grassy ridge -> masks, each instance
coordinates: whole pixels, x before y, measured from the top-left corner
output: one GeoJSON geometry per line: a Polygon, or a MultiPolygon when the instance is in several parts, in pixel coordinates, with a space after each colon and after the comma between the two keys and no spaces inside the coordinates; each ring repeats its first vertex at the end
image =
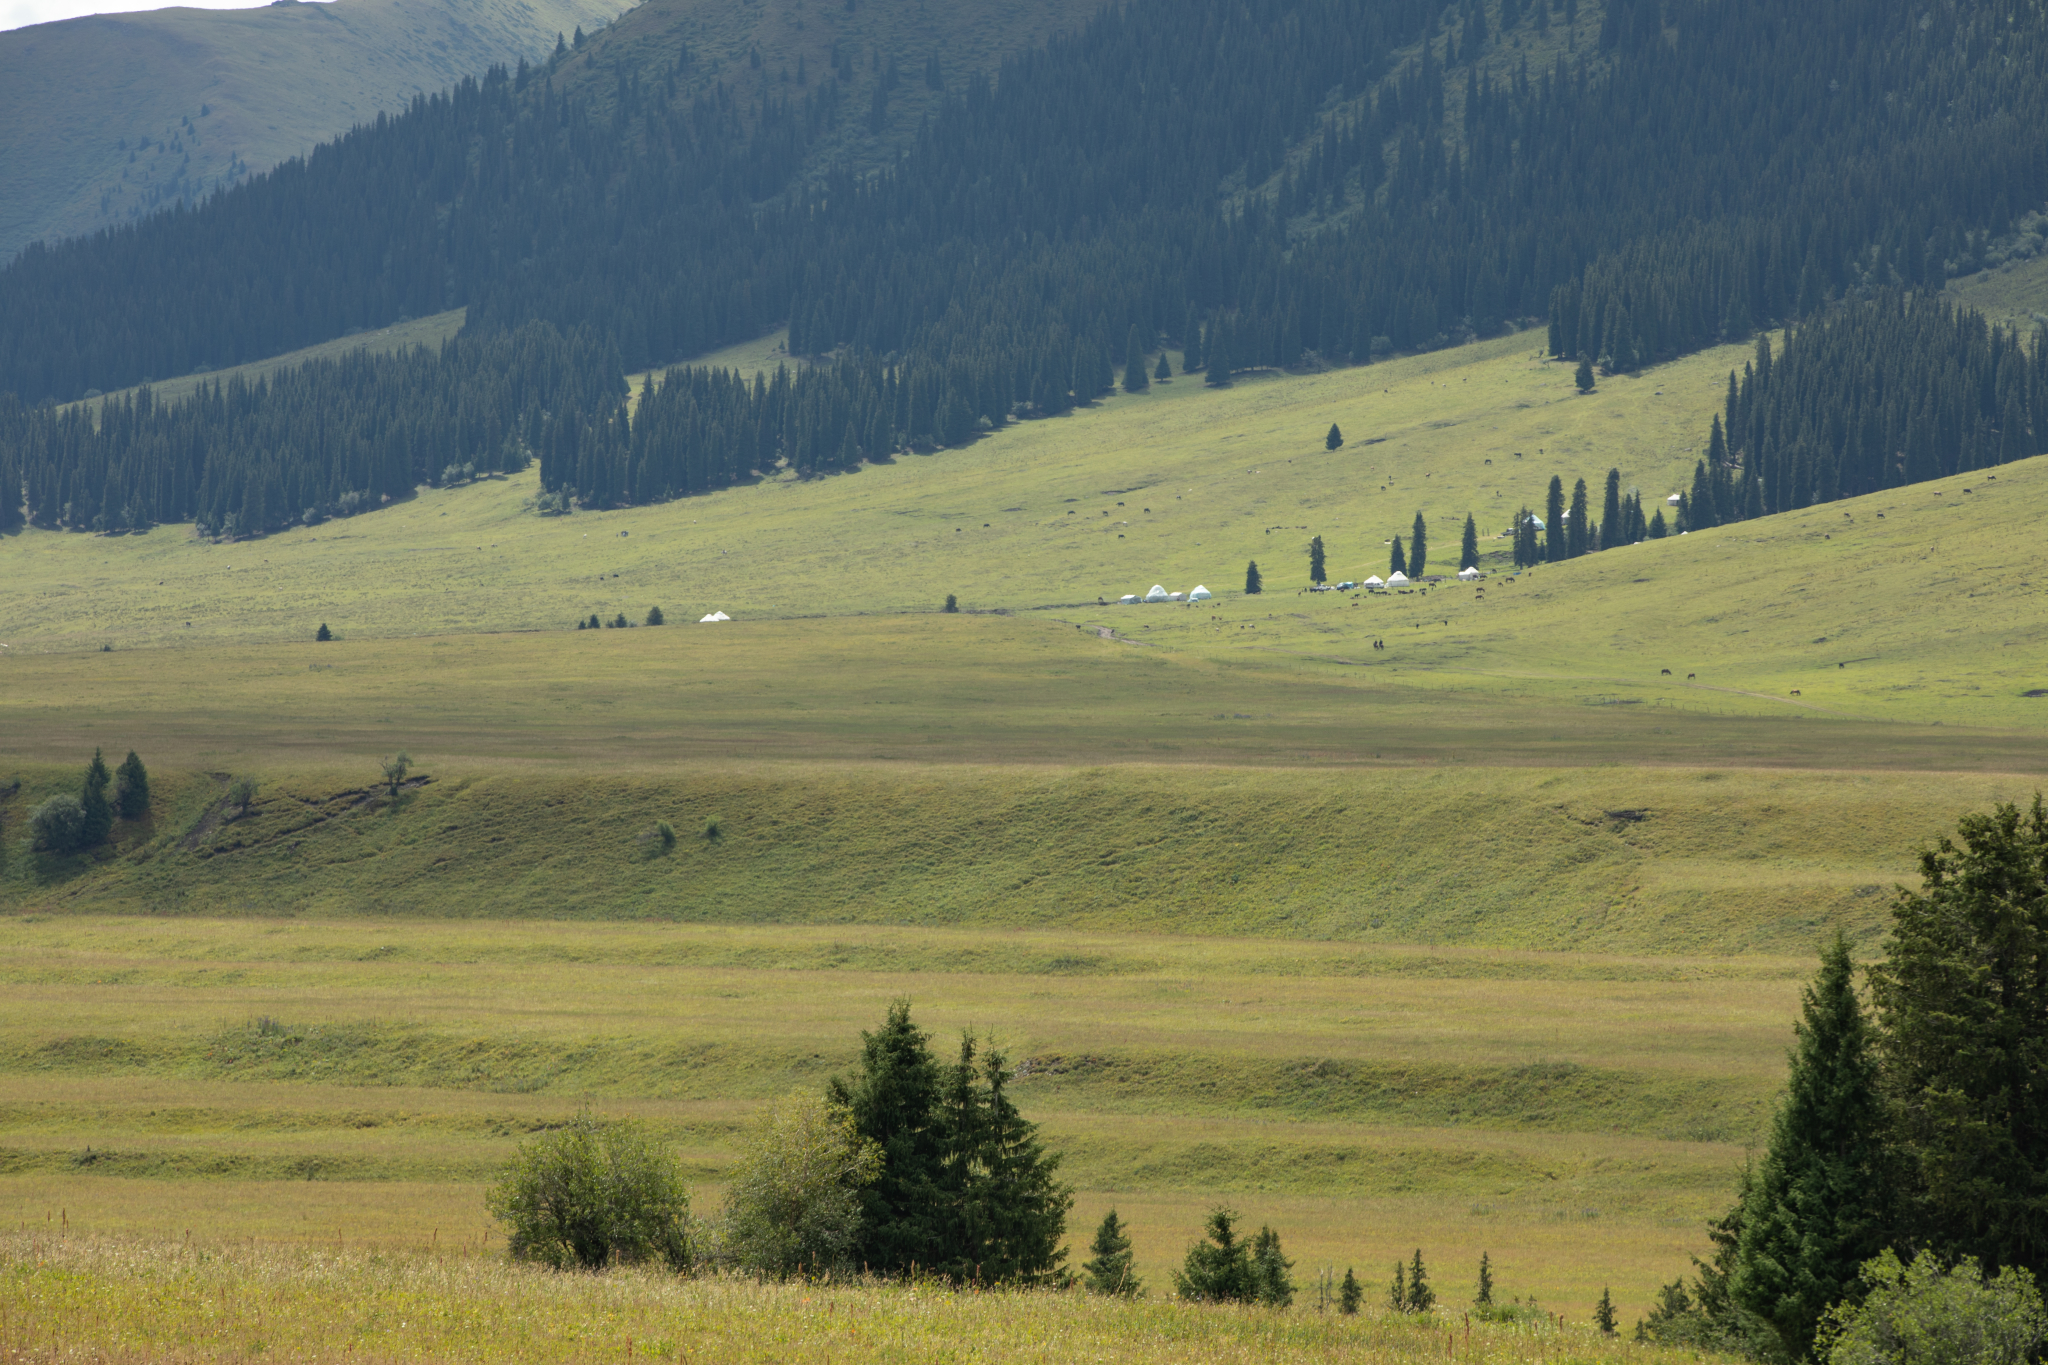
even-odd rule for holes
{"type": "Polygon", "coordinates": [[[155,822],[125,831],[118,853],[62,858],[28,850],[25,812],[42,794],[75,786],[76,770],[37,767],[0,809],[7,830],[0,903],[21,910],[141,910],[171,915],[258,914],[616,918],[683,923],[1074,927],[1383,943],[1434,942],[1638,952],[1803,952],[1835,924],[1866,940],[1882,927],[1892,885],[1913,879],[1913,853],[1963,810],[2028,795],[2025,777],[1695,770],[1377,767],[1359,771],[1121,765],[1095,768],[775,765],[608,777],[425,767],[431,779],[392,802],[366,785],[366,771],[257,769],[264,782],[248,814],[229,819],[224,776],[162,774],[155,822]],[[680,831],[675,850],[663,852],[654,831],[661,820],[680,831]]]}

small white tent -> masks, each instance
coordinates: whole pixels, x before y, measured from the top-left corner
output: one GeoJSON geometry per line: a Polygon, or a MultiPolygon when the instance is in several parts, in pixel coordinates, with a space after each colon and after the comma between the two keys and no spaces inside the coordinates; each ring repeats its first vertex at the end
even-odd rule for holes
{"type": "Polygon", "coordinates": [[[1379,588],[1385,586],[1385,581],[1378,576],[1374,575],[1365,580],[1362,585],[1367,588],[1379,588]]]}
{"type": "Polygon", "coordinates": [[[712,623],[730,621],[730,617],[721,611],[717,611],[700,618],[699,623],[712,623]]]}
{"type": "Polygon", "coordinates": [[[1674,493],[1666,497],[1666,504],[1670,506],[1676,506],[1680,505],[1682,499],[1682,495],[1678,493],[1674,493]]]}
{"type": "Polygon", "coordinates": [[[1193,601],[1211,600],[1213,595],[1204,585],[1198,585],[1188,592],[1188,600],[1193,601]]]}
{"type": "Polygon", "coordinates": [[[1467,567],[1459,571],[1457,578],[1462,581],[1475,581],[1483,576],[1476,567],[1467,567]]]}
{"type": "Polygon", "coordinates": [[[1155,584],[1145,596],[1145,602],[1164,602],[1169,600],[1169,596],[1162,585],[1155,584]]]}
{"type": "Polygon", "coordinates": [[[1390,575],[1386,582],[1386,586],[1393,587],[1407,586],[1411,581],[1405,573],[1397,571],[1390,575]]]}
{"type": "Polygon", "coordinates": [[[1167,600],[1170,602],[1179,602],[1185,600],[1185,594],[1177,591],[1169,594],[1167,600]]]}
{"type": "Polygon", "coordinates": [[[1125,594],[1120,597],[1119,604],[1134,604],[1139,602],[1140,598],[1134,594],[1125,594]]]}

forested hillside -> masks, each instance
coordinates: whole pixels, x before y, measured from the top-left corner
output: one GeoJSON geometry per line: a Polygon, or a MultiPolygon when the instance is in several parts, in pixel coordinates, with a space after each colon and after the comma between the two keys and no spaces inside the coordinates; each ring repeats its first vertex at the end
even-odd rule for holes
{"type": "MultiPolygon", "coordinates": [[[[855,108],[845,65],[742,98],[684,45],[633,65],[558,91],[555,64],[466,84],[196,209],[25,257],[0,276],[0,384],[36,401],[280,350],[395,316],[466,304],[472,336],[540,324],[602,340],[626,369],[655,366],[788,323],[792,352],[842,354],[830,370],[766,385],[682,372],[633,425],[602,395],[521,429],[550,489],[597,504],[665,498],[774,466],[837,467],[1093,399],[1123,371],[1140,383],[1163,340],[1225,384],[1233,368],[1364,362],[1389,351],[1435,347],[1548,315],[1552,350],[1624,370],[1863,295],[1934,284],[2048,193],[2048,11],[2036,0],[1995,0],[1934,10],[1894,0],[1786,8],[1752,0],[1613,0],[1597,20],[1536,0],[1440,7],[1425,0],[1195,0],[1167,22],[1140,6],[1105,9],[1083,32],[1006,62],[996,78],[925,69],[947,96],[908,154],[879,174],[804,174],[818,147],[889,118],[890,81],[855,108]]],[[[2030,383],[2019,406],[1997,401],[1995,449],[2040,450],[2043,422],[2030,383]]],[[[50,418],[21,417],[28,464],[84,460],[83,432],[60,455],[50,418]]],[[[30,506],[39,522],[85,526],[79,508],[118,506],[112,495],[30,506]]],[[[194,506],[158,499],[136,513],[147,520],[196,515],[194,506]]],[[[223,433],[198,458],[231,458],[223,433]]]]}

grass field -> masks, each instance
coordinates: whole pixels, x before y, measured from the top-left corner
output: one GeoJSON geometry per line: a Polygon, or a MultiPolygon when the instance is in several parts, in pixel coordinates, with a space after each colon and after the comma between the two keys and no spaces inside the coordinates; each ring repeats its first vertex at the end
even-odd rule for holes
{"type": "Polygon", "coordinates": [[[76,1231],[178,1238],[467,1246],[487,1237],[479,1187],[519,1138],[583,1105],[652,1119],[673,1133],[711,1211],[736,1127],[756,1103],[844,1070],[892,997],[906,994],[942,1041],[966,1026],[992,1032],[1019,1068],[1016,1097],[1067,1154],[1080,1235],[1112,1204],[1135,1223],[1143,1271],[1158,1285],[1218,1199],[1279,1227],[1301,1265],[1378,1268],[1422,1243],[1448,1293],[1459,1293],[1484,1249],[1506,1288],[1582,1316],[1605,1283],[1635,1312],[1696,1246],[1776,1088],[1801,959],[1566,955],[1121,934],[836,927],[18,919],[0,925],[0,1221],[22,1229],[55,1212],[76,1231]]]}

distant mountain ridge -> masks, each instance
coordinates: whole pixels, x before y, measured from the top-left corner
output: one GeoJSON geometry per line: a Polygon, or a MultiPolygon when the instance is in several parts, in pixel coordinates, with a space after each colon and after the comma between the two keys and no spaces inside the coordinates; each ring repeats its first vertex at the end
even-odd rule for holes
{"type": "Polygon", "coordinates": [[[418,94],[438,92],[494,65],[541,58],[554,47],[558,35],[604,25],[626,8],[621,0],[336,0],[320,4],[284,1],[253,9],[222,11],[180,8],[91,16],[0,32],[0,264],[32,241],[78,235],[127,222],[273,166],[384,112],[399,112],[418,94]]]}

